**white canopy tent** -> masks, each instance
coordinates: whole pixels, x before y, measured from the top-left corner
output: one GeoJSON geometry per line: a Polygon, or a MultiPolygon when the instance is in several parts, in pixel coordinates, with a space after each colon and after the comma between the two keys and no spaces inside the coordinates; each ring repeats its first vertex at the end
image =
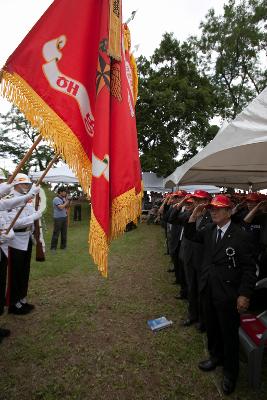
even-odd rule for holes
{"type": "MultiPolygon", "coordinates": [[[[69,184],[70,183],[78,183],[78,179],[77,178],[71,169],[65,164],[59,167],[51,168],[43,180],[44,182],[57,183],[69,184]]],[[[31,172],[30,171],[29,176],[33,181],[37,181],[40,176],[42,175],[43,171],[38,171],[40,172],[31,172]]]]}
{"type": "MultiPolygon", "coordinates": [[[[154,173],[152,172],[142,172],[142,177],[144,185],[144,190],[147,191],[164,192],[169,191],[170,193],[171,189],[169,188],[165,188],[163,183],[165,178],[159,177],[154,173]]],[[[208,185],[190,185],[188,186],[182,186],[178,188],[181,190],[186,190],[186,191],[191,193],[195,191],[196,190],[204,190],[210,193],[219,193],[220,191],[219,187],[208,185]]],[[[175,186],[177,185],[173,185],[171,186],[175,186]]]]}
{"type": "Polygon", "coordinates": [[[163,184],[163,179],[162,177],[158,177],[156,173],[150,172],[142,172],[142,178],[144,186],[144,191],[164,192],[168,192],[172,190],[171,189],[165,188],[163,184]]]}
{"type": "Polygon", "coordinates": [[[169,188],[177,185],[200,184],[210,184],[220,186],[227,186],[236,188],[247,189],[251,186],[254,190],[267,188],[267,87],[263,92],[246,107],[236,118],[227,125],[224,124],[214,139],[200,152],[186,163],[179,167],[168,177],[164,181],[164,186],[169,188]]]}

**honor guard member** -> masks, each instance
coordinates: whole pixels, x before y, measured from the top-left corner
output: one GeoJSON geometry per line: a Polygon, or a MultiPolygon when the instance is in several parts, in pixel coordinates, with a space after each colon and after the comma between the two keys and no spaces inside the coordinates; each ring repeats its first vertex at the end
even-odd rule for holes
{"type": "MultiPolygon", "coordinates": [[[[14,226],[15,237],[9,243],[9,253],[11,269],[11,274],[9,292],[10,302],[8,312],[19,315],[26,314],[33,310],[34,306],[31,304],[27,303],[27,296],[30,270],[30,266],[32,247],[32,236],[34,224],[34,221],[39,219],[42,215],[40,211],[35,211],[31,202],[28,202],[14,226]]],[[[19,198],[30,192],[31,185],[32,183],[27,175],[20,173],[18,173],[13,182],[14,186],[11,193],[14,199],[19,198]]],[[[19,208],[11,210],[10,215],[12,220],[16,215],[19,209],[19,208]]]]}
{"type": "MultiPolygon", "coordinates": [[[[35,195],[40,190],[36,187],[32,187],[30,191],[27,195],[16,198],[10,199],[0,199],[0,315],[4,313],[5,300],[7,268],[8,247],[10,240],[14,239],[14,233],[12,228],[7,235],[6,231],[11,222],[9,213],[6,211],[16,206],[22,206],[27,201],[35,195]]],[[[0,197],[10,192],[13,186],[12,184],[0,183],[0,197]]],[[[10,335],[10,330],[6,329],[0,328],[0,343],[3,338],[10,335]]]]}
{"type": "Polygon", "coordinates": [[[210,211],[213,223],[207,225],[198,232],[196,228],[196,221],[205,206],[199,205],[195,208],[185,228],[185,235],[192,240],[203,244],[203,261],[200,279],[200,289],[204,297],[205,314],[208,343],[210,358],[199,363],[199,368],[204,371],[210,371],[223,364],[223,372],[222,391],[228,395],[234,391],[239,369],[239,337],[238,333],[240,320],[240,313],[247,311],[256,280],[256,265],[249,235],[239,226],[231,222],[231,215],[232,205],[230,199],[223,195],[216,195],[210,203],[210,211]]]}
{"type": "Polygon", "coordinates": [[[175,223],[169,220],[170,215],[171,215],[176,204],[180,203],[183,198],[188,194],[182,190],[178,190],[172,194],[171,206],[166,217],[166,219],[170,226],[169,248],[169,252],[174,266],[175,278],[176,278],[175,283],[177,284],[181,284],[181,272],[180,270],[181,266],[179,260],[179,252],[180,248],[181,240],[180,240],[183,227],[181,224],[175,223]]]}

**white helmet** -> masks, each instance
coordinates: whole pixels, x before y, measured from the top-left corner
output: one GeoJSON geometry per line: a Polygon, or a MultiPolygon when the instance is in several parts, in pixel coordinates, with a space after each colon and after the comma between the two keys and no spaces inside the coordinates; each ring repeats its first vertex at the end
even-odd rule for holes
{"type": "Polygon", "coordinates": [[[21,184],[32,184],[31,180],[30,179],[27,175],[22,173],[18,173],[14,179],[13,182],[14,185],[21,184]]]}

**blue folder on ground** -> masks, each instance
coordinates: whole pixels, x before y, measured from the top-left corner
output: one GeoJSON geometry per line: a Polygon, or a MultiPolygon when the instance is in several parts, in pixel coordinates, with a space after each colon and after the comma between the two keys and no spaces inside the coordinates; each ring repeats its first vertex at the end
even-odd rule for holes
{"type": "Polygon", "coordinates": [[[157,331],[165,328],[173,324],[174,323],[170,320],[166,320],[168,319],[164,316],[159,318],[151,320],[148,320],[147,323],[149,327],[152,331],[157,331]]]}

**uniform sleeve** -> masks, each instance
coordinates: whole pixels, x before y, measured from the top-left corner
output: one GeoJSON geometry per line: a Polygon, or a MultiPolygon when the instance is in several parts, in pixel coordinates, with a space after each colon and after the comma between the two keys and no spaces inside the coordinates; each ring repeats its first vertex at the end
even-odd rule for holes
{"type": "Polygon", "coordinates": [[[170,213],[168,217],[168,222],[172,224],[183,225],[188,222],[190,215],[188,212],[181,212],[181,209],[173,208],[170,213]]]}
{"type": "Polygon", "coordinates": [[[171,224],[174,224],[178,215],[179,215],[180,210],[176,210],[178,209],[174,207],[170,207],[166,213],[165,216],[166,223],[167,222],[171,224]]]}
{"type": "Polygon", "coordinates": [[[184,234],[185,238],[194,242],[203,243],[204,243],[204,237],[206,229],[206,227],[198,231],[196,228],[196,223],[194,222],[187,222],[184,226],[184,234]]]}
{"type": "Polygon", "coordinates": [[[0,197],[2,197],[7,194],[10,193],[12,187],[13,186],[7,183],[1,183],[0,186],[0,197]]]}
{"type": "Polygon", "coordinates": [[[8,199],[2,200],[0,200],[0,210],[9,210],[16,207],[24,205],[29,198],[30,197],[26,195],[24,196],[19,196],[8,199]]]}
{"type": "MultiPolygon", "coordinates": [[[[14,229],[18,229],[23,228],[25,227],[33,224],[33,216],[31,215],[24,217],[19,217],[14,226],[14,229]]],[[[11,212],[7,214],[9,214],[9,219],[11,223],[14,218],[15,218],[16,214],[16,212],[14,211],[11,212]]]]}
{"type": "Polygon", "coordinates": [[[255,289],[255,285],[257,280],[256,273],[256,264],[255,257],[253,257],[253,247],[251,243],[250,236],[244,233],[242,239],[242,243],[240,252],[239,261],[242,268],[242,276],[240,285],[239,290],[239,295],[249,298],[255,289]]]}

